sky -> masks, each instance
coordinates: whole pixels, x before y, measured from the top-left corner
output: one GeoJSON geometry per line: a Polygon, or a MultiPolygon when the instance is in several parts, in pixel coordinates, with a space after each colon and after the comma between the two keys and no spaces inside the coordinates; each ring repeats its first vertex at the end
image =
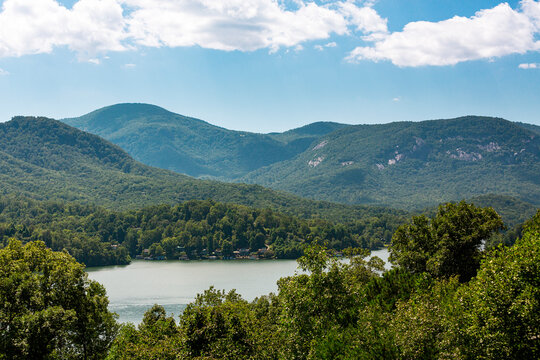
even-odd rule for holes
{"type": "Polygon", "coordinates": [[[46,116],[58,119],[79,116],[104,106],[127,102],[151,103],[180,114],[196,117],[225,128],[257,132],[283,131],[317,121],[332,121],[351,124],[364,124],[449,118],[466,115],[493,116],[540,125],[540,1],[370,0],[305,1],[301,0],[0,0],[0,121],[7,121],[16,115],[46,116]]]}

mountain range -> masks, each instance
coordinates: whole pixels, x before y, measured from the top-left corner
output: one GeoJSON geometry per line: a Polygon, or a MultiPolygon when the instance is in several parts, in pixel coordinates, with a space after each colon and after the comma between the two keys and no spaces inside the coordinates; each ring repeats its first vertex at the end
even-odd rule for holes
{"type": "Polygon", "coordinates": [[[197,177],[256,184],[292,193],[306,198],[351,204],[367,204],[419,209],[440,203],[488,194],[501,194],[518,198],[540,206],[540,127],[532,124],[515,123],[499,118],[468,116],[458,118],[415,122],[399,122],[377,125],[348,125],[331,122],[318,122],[282,133],[260,134],[228,130],[200,120],[179,115],[153,105],[141,104],[119,104],[100,109],[78,118],[62,119],[65,123],[103,137],[124,149],[136,159],[146,164],[197,177]]]}
{"type": "Polygon", "coordinates": [[[0,124],[0,195],[22,196],[40,200],[59,200],[100,205],[116,210],[131,209],[154,204],[174,204],[193,199],[213,199],[217,201],[247,205],[258,208],[269,208],[305,218],[320,217],[335,221],[344,221],[385,214],[404,214],[404,212],[378,207],[345,205],[305,199],[284,192],[271,190],[258,185],[239,184],[197,179],[170,171],[145,165],[135,160],[119,147],[99,137],[77,129],[56,120],[39,117],[15,117],[10,121],[0,124]]]}
{"type": "Polygon", "coordinates": [[[176,114],[154,105],[142,104],[120,104],[106,107],[77,118],[62,119],[67,124],[97,135],[111,141],[125,150],[137,160],[149,165],[197,177],[209,177],[230,180],[236,179],[252,171],[274,163],[290,159],[307,149],[311,143],[321,136],[346,126],[342,124],[327,122],[314,123],[307,126],[282,133],[260,134],[229,130],[215,126],[201,120],[176,114]]]}

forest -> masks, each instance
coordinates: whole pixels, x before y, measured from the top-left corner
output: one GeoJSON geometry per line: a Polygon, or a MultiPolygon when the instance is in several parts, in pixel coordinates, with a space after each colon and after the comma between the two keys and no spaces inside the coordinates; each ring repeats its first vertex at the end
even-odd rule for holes
{"type": "Polygon", "coordinates": [[[147,311],[141,325],[126,324],[118,325],[106,308],[108,301],[102,286],[86,278],[80,264],[65,252],[54,252],[39,241],[24,244],[12,238],[0,254],[0,328],[0,358],[13,359],[355,359],[535,359],[540,355],[540,211],[523,225],[523,234],[512,246],[502,245],[483,251],[480,244],[503,227],[502,219],[494,210],[462,202],[441,205],[433,216],[415,215],[394,232],[390,249],[393,269],[383,272],[383,262],[376,257],[366,260],[367,250],[349,249],[345,251],[349,262],[338,261],[327,247],[314,242],[306,248],[297,264],[307,272],[280,279],[277,294],[263,295],[249,303],[233,290],[228,293],[212,288],[199,295],[186,309],[177,321],[158,304],[147,311]]]}
{"type": "Polygon", "coordinates": [[[230,259],[235,257],[235,253],[241,250],[244,256],[251,255],[264,258],[298,258],[309,244],[314,242],[324,244],[334,250],[342,250],[349,247],[377,248],[389,243],[393,232],[407,218],[389,213],[367,217],[343,223],[337,223],[315,218],[309,220],[287,215],[268,209],[260,209],[239,205],[221,203],[209,200],[192,200],[176,205],[156,205],[128,211],[112,211],[101,207],[71,203],[33,200],[21,197],[1,197],[0,202],[0,246],[6,246],[11,237],[25,242],[39,240],[44,242],[48,248],[58,251],[65,250],[78,261],[88,266],[128,264],[132,258],[140,257],[150,259],[197,259],[211,257],[230,259]]]}

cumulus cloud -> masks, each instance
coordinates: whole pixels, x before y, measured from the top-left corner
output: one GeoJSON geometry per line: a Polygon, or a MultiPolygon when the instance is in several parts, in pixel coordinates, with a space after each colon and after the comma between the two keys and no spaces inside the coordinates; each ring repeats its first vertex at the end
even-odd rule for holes
{"type": "Polygon", "coordinates": [[[372,3],[362,7],[358,7],[354,1],[348,1],[339,4],[342,13],[349,19],[349,23],[355,26],[357,31],[359,31],[373,35],[379,36],[387,33],[387,20],[380,17],[380,15],[371,7],[372,3]]]}
{"type": "Polygon", "coordinates": [[[521,69],[540,69],[540,63],[522,63],[521,65],[520,63],[518,67],[521,69]]]}
{"type": "Polygon", "coordinates": [[[195,0],[77,0],[70,9],[62,5],[56,0],[4,0],[0,12],[0,58],[52,52],[55,48],[66,47],[77,53],[79,59],[95,63],[100,63],[108,52],[150,47],[183,47],[198,46],[203,48],[227,51],[253,51],[266,48],[271,54],[282,48],[299,51],[310,41],[319,42],[314,48],[320,50],[338,45],[329,39],[335,35],[356,37],[364,45],[357,47],[346,56],[349,62],[390,60],[396,66],[452,65],[460,62],[479,59],[491,59],[510,54],[519,54],[540,50],[540,1],[522,0],[515,10],[505,2],[489,9],[479,11],[472,17],[455,17],[439,22],[418,21],[407,24],[400,32],[389,32],[386,19],[381,17],[374,8],[375,0],[195,0]]]}
{"type": "Polygon", "coordinates": [[[68,47],[87,61],[97,59],[99,55],[111,51],[122,51],[142,46],[153,47],[181,47],[190,46],[229,51],[251,51],[267,48],[272,52],[284,47],[293,49],[305,42],[327,39],[334,35],[349,35],[355,31],[367,36],[386,31],[386,22],[371,8],[372,2],[360,2],[352,0],[336,0],[319,3],[309,0],[284,1],[280,0],[78,0],[70,10],[55,0],[5,0],[0,11],[0,58],[52,52],[56,47],[68,47]]]}
{"type": "Polygon", "coordinates": [[[1,68],[0,69],[0,76],[6,76],[10,74],[9,72],[1,68]]]}
{"type": "Polygon", "coordinates": [[[523,54],[527,52],[540,50],[540,41],[535,39],[540,31],[540,2],[529,0],[525,0],[520,3],[519,9],[513,9],[506,3],[499,4],[493,8],[479,11],[473,16],[469,18],[456,16],[450,19],[438,22],[419,21],[408,23],[402,31],[386,34],[377,33],[378,38],[366,36],[365,40],[374,42],[372,46],[364,46],[358,47],[351,51],[347,59],[352,62],[367,60],[377,61],[388,60],[400,67],[432,65],[439,66],[456,64],[465,61],[494,58],[512,54],[523,54]]]}
{"type": "Polygon", "coordinates": [[[349,32],[347,19],[341,8],[342,2],[319,5],[313,2],[297,1],[298,9],[288,9],[279,2],[270,0],[224,0],[220,1],[204,0],[157,0],[152,2],[140,0],[124,0],[133,10],[129,17],[129,30],[136,43],[147,46],[165,46],[172,47],[197,45],[206,48],[221,50],[230,50],[251,51],[263,48],[267,48],[275,50],[281,47],[293,47],[305,41],[329,38],[333,34],[344,35],[349,32]]]}
{"type": "Polygon", "coordinates": [[[0,14],[0,57],[16,57],[30,54],[49,53],[56,47],[65,46],[76,52],[83,58],[90,59],[96,55],[108,51],[119,51],[127,49],[121,42],[128,37],[124,29],[125,25],[122,8],[116,0],[80,0],[69,10],[54,0],[4,0],[0,14]]]}

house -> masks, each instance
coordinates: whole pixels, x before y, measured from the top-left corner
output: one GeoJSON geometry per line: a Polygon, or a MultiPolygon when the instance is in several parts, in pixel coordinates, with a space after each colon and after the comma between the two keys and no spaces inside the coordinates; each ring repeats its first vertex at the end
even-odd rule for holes
{"type": "Polygon", "coordinates": [[[246,248],[243,248],[239,249],[239,256],[244,257],[246,257],[250,255],[250,250],[246,248]]]}

